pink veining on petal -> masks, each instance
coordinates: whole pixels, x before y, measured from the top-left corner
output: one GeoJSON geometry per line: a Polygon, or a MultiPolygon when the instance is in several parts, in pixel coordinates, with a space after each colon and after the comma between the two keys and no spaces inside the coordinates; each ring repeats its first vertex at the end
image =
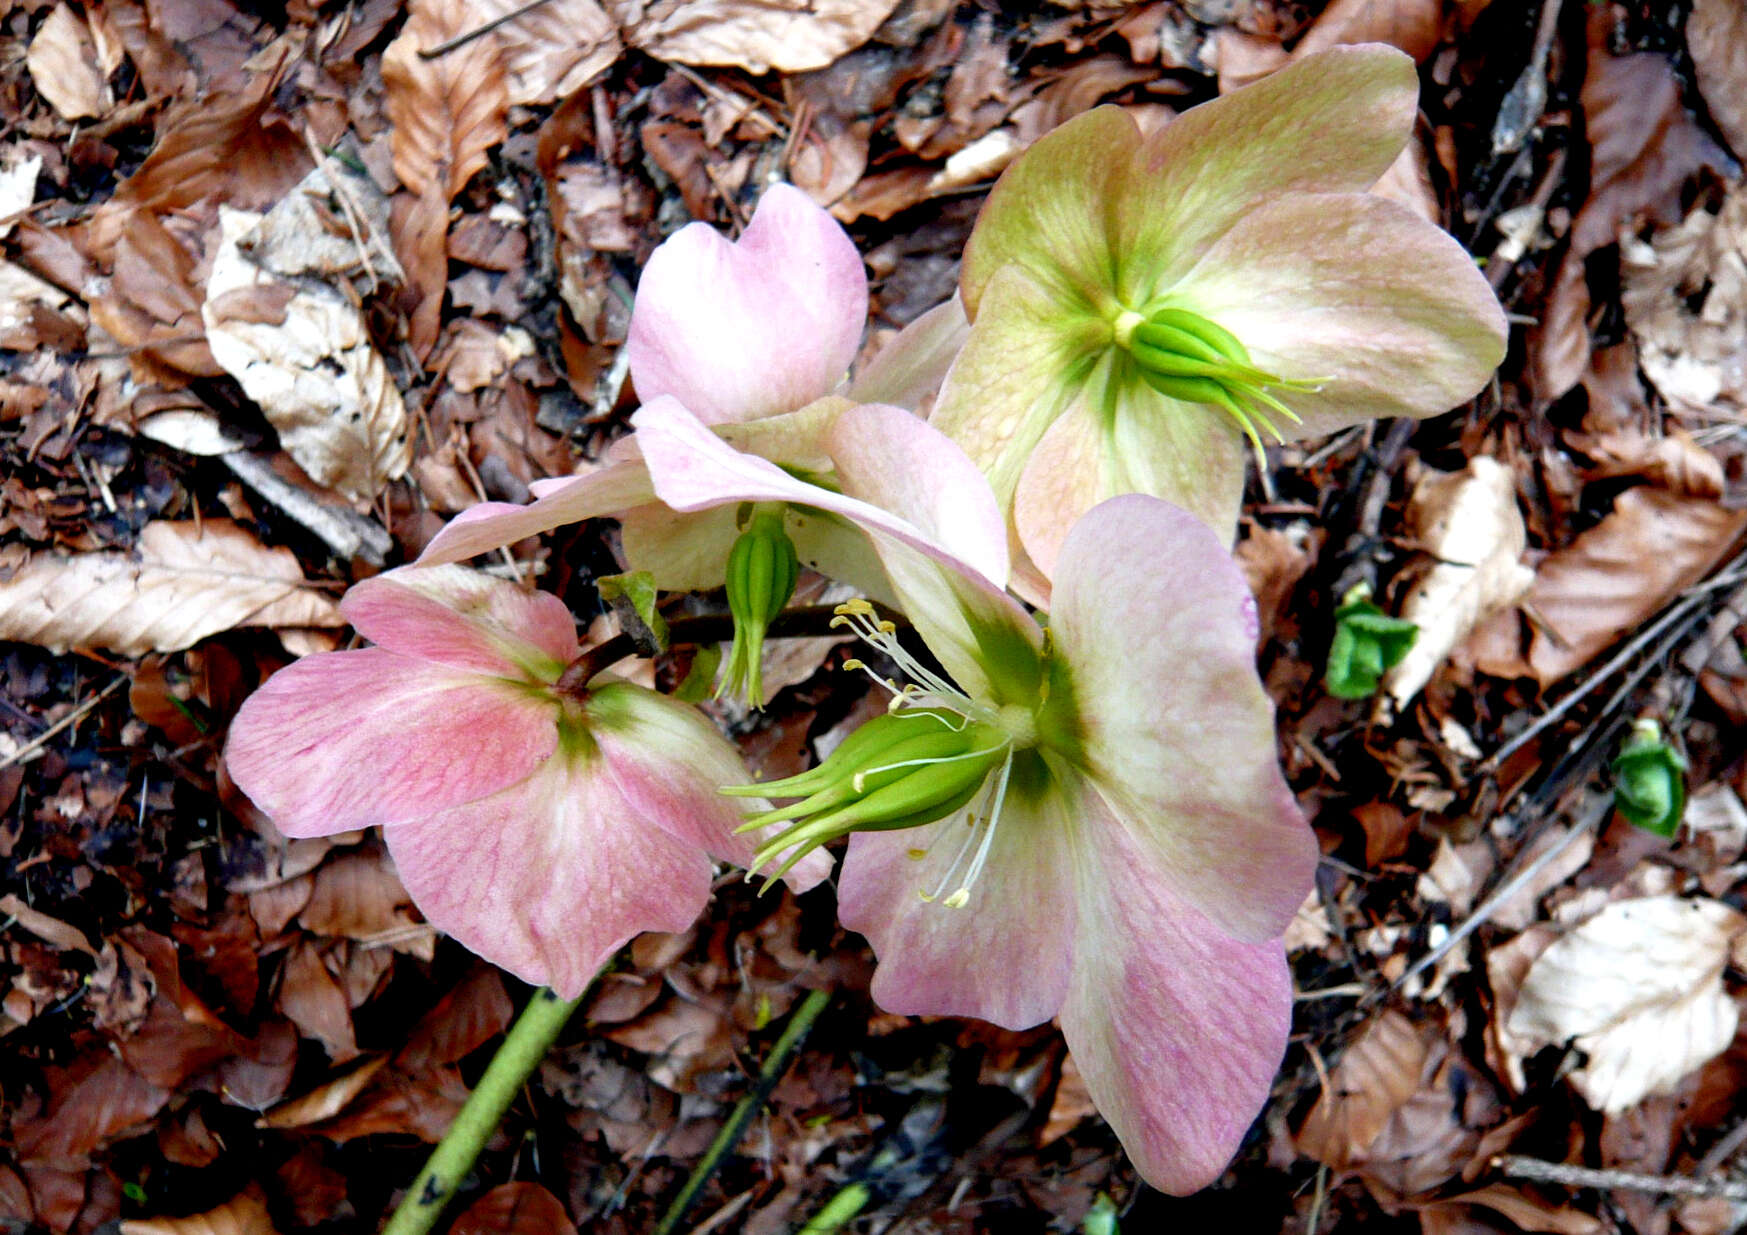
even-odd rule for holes
{"type": "Polygon", "coordinates": [[[496,676],[525,679],[538,670],[549,671],[551,681],[580,651],[572,616],[563,602],[549,594],[525,590],[457,566],[423,567],[402,567],[353,586],[341,601],[341,611],[359,633],[381,647],[448,667],[496,676]]]}
{"type": "Polygon", "coordinates": [[[492,793],[530,774],[556,748],[556,706],[508,682],[452,669],[379,648],[312,655],[279,671],[244,702],[230,730],[224,758],[233,780],[288,836],[305,837],[397,823],[492,793]]]}
{"type": "Polygon", "coordinates": [[[625,462],[582,476],[534,482],[535,501],[526,505],[497,502],[481,503],[458,514],[432,539],[418,559],[417,565],[429,566],[458,562],[565,525],[591,518],[609,517],[653,498],[645,470],[639,462],[625,462]]]}
{"type": "Polygon", "coordinates": [[[708,424],[746,420],[794,410],[831,392],[844,377],[859,345],[867,317],[866,275],[859,254],[839,223],[797,189],[780,183],[766,190],[744,234],[734,243],[704,223],[690,223],[658,247],[641,275],[626,345],[632,379],[643,401],[672,395],[708,424]]]}

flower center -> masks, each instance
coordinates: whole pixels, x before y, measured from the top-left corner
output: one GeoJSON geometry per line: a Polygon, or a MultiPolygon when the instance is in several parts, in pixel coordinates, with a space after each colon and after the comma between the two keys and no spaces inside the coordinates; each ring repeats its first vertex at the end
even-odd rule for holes
{"type": "Polygon", "coordinates": [[[1235,420],[1255,450],[1259,464],[1264,461],[1263,431],[1279,442],[1286,440],[1269,416],[1278,416],[1296,424],[1301,419],[1270,391],[1305,392],[1317,390],[1319,382],[1281,378],[1254,365],[1246,348],[1234,335],[1206,317],[1183,309],[1163,308],[1146,315],[1124,309],[1112,323],[1113,341],[1130,356],[1142,381],[1170,398],[1220,407],[1235,420]]]}

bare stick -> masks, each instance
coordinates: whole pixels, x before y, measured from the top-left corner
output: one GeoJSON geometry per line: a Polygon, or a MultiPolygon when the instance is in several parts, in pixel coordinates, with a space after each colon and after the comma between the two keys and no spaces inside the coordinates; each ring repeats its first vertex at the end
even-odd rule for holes
{"type": "Polygon", "coordinates": [[[37,737],[11,754],[0,758],[0,770],[24,761],[58,734],[74,724],[130,679],[126,674],[119,676],[97,694],[79,705],[75,709],[37,737]]]}
{"type": "Polygon", "coordinates": [[[1658,1176],[1628,1171],[1596,1169],[1550,1162],[1517,1155],[1502,1155],[1492,1159],[1491,1165],[1507,1177],[1559,1184],[1568,1187],[1698,1197],[1724,1197],[1732,1200],[1747,1201],[1747,1183],[1725,1179],[1706,1179],[1683,1176],[1658,1176]]]}

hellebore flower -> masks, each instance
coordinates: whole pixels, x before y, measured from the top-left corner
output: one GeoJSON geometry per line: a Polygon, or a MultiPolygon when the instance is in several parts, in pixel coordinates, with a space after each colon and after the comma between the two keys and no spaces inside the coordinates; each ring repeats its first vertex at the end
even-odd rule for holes
{"type": "Polygon", "coordinates": [[[1390,201],[1366,193],[1406,145],[1416,113],[1417,80],[1411,59],[1390,47],[1367,45],[1321,52],[1226,97],[1195,107],[1145,138],[1123,110],[1107,106],[1076,117],[1042,138],[1009,167],[991,193],[967,245],[959,289],[973,329],[944,386],[931,419],[982,466],[1030,559],[1048,577],[1074,519],[1110,495],[1141,491],[1189,508],[1229,543],[1241,501],[1246,444],[1324,434],[1366,418],[1438,414],[1475,394],[1504,355],[1506,325],[1496,299],[1466,253],[1449,235],[1390,201]]]}
{"type": "MultiPolygon", "coordinates": [[[[851,835],[838,892],[843,923],[867,936],[879,957],[872,994],[884,1008],[908,1014],[973,1015],[1016,1029],[1057,1017],[1094,1098],[1145,1179],[1170,1192],[1201,1188],[1220,1173],[1265,1099],[1286,1042],[1292,993],[1280,935],[1308,891],[1318,849],[1277,766],[1271,707],[1254,669],[1255,602],[1220,539],[1186,510],[1137,494],[1099,504],[1070,531],[1060,556],[1048,633],[992,582],[896,517],[909,472],[873,425],[848,412],[834,426],[837,468],[878,506],[815,490],[812,505],[864,524],[880,549],[904,610],[949,677],[922,666],[864,604],[843,606],[842,618],[909,675],[893,711],[854,733],[816,770],[745,792],[801,800],[751,817],[752,825],[789,825],[759,857],[781,869],[783,847],[810,848],[851,835]]],[[[671,418],[657,418],[638,427],[658,493],[677,510],[727,500],[808,502],[802,482],[671,418]]],[[[998,519],[986,486],[980,501],[998,519]]]]}
{"type": "MultiPolygon", "coordinates": [[[[572,683],[565,675],[580,653],[571,615],[559,599],[453,566],[394,570],[350,589],[341,612],[375,647],[309,656],[278,672],[245,701],[231,729],[225,759],[234,780],[288,837],[312,837],[380,825],[408,893],[430,921],[480,955],[529,982],[573,999],[626,939],[644,930],[685,930],[709,900],[712,856],[745,865],[753,848],[733,831],[743,820],[717,795],[719,785],[745,776],[735,750],[696,709],[609,675],[572,683]]],[[[818,860],[798,869],[797,889],[818,881],[829,864],[818,860]]]]}
{"type": "MultiPolygon", "coordinates": [[[[626,344],[632,381],[647,405],[673,400],[739,446],[809,474],[827,475],[832,464],[819,445],[824,431],[850,402],[834,395],[857,351],[867,319],[866,274],[852,241],[835,220],[798,190],[778,183],[766,191],[741,239],[732,243],[704,223],[690,223],[656,249],[642,274],[626,344]]],[[[778,569],[772,579],[788,578],[788,589],[744,593],[735,586],[746,575],[726,569],[737,544],[744,559],[808,565],[880,592],[879,568],[859,534],[835,521],[819,522],[781,506],[759,512],[727,506],[681,518],[657,501],[634,443],[619,443],[611,466],[590,475],[534,483],[532,504],[485,503],[460,513],[426,548],[420,564],[451,563],[563,525],[597,517],[622,518],[624,554],[631,568],[650,571],[664,590],[704,590],[727,584],[737,632],[727,685],[762,703],[757,670],[764,615],[780,610],[792,591],[794,575],[778,569]]],[[[936,388],[964,333],[962,311],[953,301],[922,317],[883,353],[848,393],[865,400],[920,400],[936,388]]]]}

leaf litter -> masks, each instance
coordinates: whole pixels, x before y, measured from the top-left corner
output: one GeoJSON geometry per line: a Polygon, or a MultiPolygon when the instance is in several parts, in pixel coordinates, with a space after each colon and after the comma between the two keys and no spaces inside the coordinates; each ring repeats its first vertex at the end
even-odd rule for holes
{"type": "MultiPolygon", "coordinates": [[[[1183,1202],[1140,1190],[1054,1033],[887,1016],[867,1000],[867,950],[833,925],[829,895],[760,897],[731,879],[694,931],[639,941],[596,991],[490,1147],[448,1230],[648,1230],[718,1130],[785,1014],[811,986],[838,991],[827,1017],[697,1211],[708,1229],[791,1230],[851,1183],[869,1190],[858,1229],[1074,1231],[1105,1192],[1130,1230],[1221,1221],[1243,1231],[1726,1231],[1730,1200],[1653,1190],[1733,1179],[1747,1051],[1738,1023],[1747,662],[1742,661],[1741,45],[1738,5],[1696,0],[1684,25],[1649,5],[1256,1],[1005,7],[921,0],[766,5],[499,1],[158,5],[16,5],[0,22],[11,56],[0,165],[0,899],[0,1223],[82,1231],[279,1232],[368,1228],[412,1177],[526,994],[418,922],[379,843],[359,836],[286,844],[233,790],[216,755],[239,700],[302,649],[334,645],[342,586],[417,551],[448,513],[592,465],[635,400],[616,361],[640,260],[689,217],[732,227],[773,177],[791,179],[852,224],[874,274],[875,332],[890,333],[948,294],[979,195],[1012,157],[1060,120],[1107,101],[1149,124],[1319,46],[1381,37],[1422,62],[1422,126],[1384,190],[1469,240],[1512,312],[1537,322],[1477,405],[1433,422],[1275,450],[1266,488],[1253,478],[1240,553],[1262,605],[1261,664],[1278,709],[1283,760],[1329,856],[1291,937],[1299,1016],[1273,1099],[1224,1181],[1183,1202]],[[1360,580],[1423,628],[1387,716],[1319,689],[1333,607],[1360,580]],[[1688,828],[1663,842],[1608,817],[1606,760],[1638,714],[1676,730],[1691,770],[1688,828]],[[1523,79],[1545,86],[1513,149],[1494,148],[1498,109],[1523,79]],[[1519,1160],[1639,1175],[1601,1188],[1512,1174],[1519,1160]]],[[[769,713],[730,719],[766,776],[795,772],[862,714],[826,645],[806,648],[769,713]]],[[[598,531],[576,529],[514,549],[514,568],[569,589],[609,558],[598,531]]]]}

